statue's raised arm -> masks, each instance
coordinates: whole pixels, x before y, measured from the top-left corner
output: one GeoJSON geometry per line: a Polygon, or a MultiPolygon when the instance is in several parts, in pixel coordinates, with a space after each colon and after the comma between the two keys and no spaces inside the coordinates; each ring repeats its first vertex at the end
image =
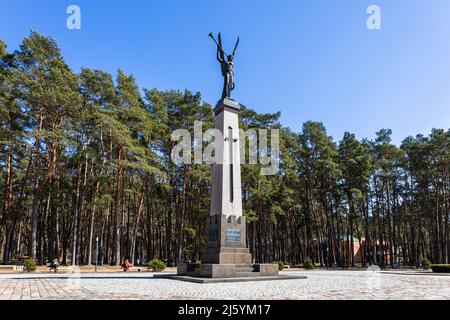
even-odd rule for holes
{"type": "Polygon", "coordinates": [[[218,47],[217,49],[217,59],[220,63],[224,62],[224,56],[223,51],[221,51],[218,47]]]}

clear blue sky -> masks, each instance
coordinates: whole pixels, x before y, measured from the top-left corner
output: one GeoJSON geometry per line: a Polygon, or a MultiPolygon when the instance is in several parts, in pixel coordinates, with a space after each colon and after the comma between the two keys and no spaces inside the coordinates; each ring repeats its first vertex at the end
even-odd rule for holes
{"type": "Polygon", "coordinates": [[[236,58],[237,87],[233,95],[238,101],[261,112],[282,112],[282,123],[296,131],[300,130],[302,123],[308,120],[322,121],[336,140],[340,140],[345,130],[356,133],[359,138],[373,138],[376,131],[382,128],[392,128],[394,142],[399,143],[407,136],[419,133],[428,134],[433,127],[449,129],[450,123],[450,1],[446,0],[289,0],[229,0],[225,1],[203,0],[116,1],[98,0],[56,0],[50,1],[0,0],[0,36],[12,49],[16,49],[23,38],[28,35],[30,28],[55,38],[61,47],[67,63],[77,72],[83,67],[96,68],[115,73],[118,68],[135,75],[141,87],[200,91],[207,102],[216,103],[221,92],[221,79],[213,44],[207,36],[209,32],[222,31],[226,47],[231,49],[237,36],[241,36],[241,46],[236,58]],[[382,31],[369,31],[366,27],[366,9],[371,4],[380,5],[382,12],[382,31]],[[71,4],[80,5],[82,12],[82,30],[71,31],[66,28],[66,7],[71,4]]]}

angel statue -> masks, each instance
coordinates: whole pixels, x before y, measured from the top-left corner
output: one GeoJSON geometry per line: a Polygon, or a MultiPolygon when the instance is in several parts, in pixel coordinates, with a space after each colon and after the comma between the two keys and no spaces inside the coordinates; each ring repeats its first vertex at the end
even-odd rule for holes
{"type": "Polygon", "coordinates": [[[218,36],[218,42],[214,37],[212,33],[208,35],[213,39],[217,46],[217,60],[220,61],[222,74],[224,78],[224,84],[222,96],[222,99],[229,98],[231,97],[231,92],[235,89],[234,76],[234,65],[233,60],[240,41],[239,36],[238,38],[232,54],[227,56],[222,47],[221,32],[218,36]]]}

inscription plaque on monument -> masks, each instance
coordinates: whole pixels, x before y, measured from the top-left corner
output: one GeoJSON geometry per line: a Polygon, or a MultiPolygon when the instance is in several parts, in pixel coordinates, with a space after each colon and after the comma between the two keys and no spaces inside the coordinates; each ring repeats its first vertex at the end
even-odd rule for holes
{"type": "Polygon", "coordinates": [[[227,229],[226,232],[226,242],[229,243],[240,243],[241,241],[241,231],[239,230],[231,229],[227,229]]]}

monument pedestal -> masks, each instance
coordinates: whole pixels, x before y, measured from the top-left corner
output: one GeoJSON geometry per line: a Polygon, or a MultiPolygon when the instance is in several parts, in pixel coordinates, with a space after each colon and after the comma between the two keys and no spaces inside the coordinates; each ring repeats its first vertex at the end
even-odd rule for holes
{"type": "Polygon", "coordinates": [[[242,278],[251,277],[278,276],[278,265],[274,264],[252,264],[252,256],[246,247],[245,238],[246,232],[245,217],[240,217],[221,215],[219,219],[218,215],[209,217],[207,222],[208,242],[207,247],[203,254],[201,264],[180,264],[177,271],[178,275],[183,275],[192,277],[215,278],[242,278]]]}
{"type": "Polygon", "coordinates": [[[239,217],[222,215],[220,216],[217,215],[208,217],[207,226],[207,232],[208,236],[207,243],[207,247],[202,256],[202,263],[211,264],[227,264],[250,265],[252,264],[252,257],[246,245],[246,228],[245,217],[241,216],[239,217]]]}
{"type": "Polygon", "coordinates": [[[177,275],[183,276],[218,279],[239,278],[250,278],[273,277],[278,276],[278,265],[274,264],[258,264],[252,265],[224,264],[205,264],[180,264],[177,269],[177,275]]]}

